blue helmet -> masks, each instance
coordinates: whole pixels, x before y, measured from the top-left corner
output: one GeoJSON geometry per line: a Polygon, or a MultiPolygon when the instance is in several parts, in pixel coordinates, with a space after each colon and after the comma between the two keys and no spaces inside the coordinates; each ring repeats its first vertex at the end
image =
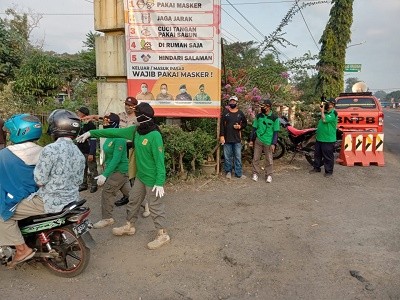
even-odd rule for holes
{"type": "Polygon", "coordinates": [[[17,114],[9,118],[4,124],[5,129],[10,133],[10,139],[12,143],[17,144],[29,141],[33,141],[37,140],[41,137],[42,133],[42,124],[38,118],[29,114],[17,114]]]}

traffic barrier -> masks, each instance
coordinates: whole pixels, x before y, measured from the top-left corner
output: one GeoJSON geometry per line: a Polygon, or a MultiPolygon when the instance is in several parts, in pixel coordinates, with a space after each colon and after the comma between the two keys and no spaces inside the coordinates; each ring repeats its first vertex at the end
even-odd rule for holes
{"type": "Polygon", "coordinates": [[[363,166],[369,166],[372,164],[380,166],[384,166],[383,143],[384,137],[383,133],[371,132],[344,132],[343,137],[341,151],[339,155],[338,162],[343,165],[348,166],[353,166],[356,164],[360,164],[363,166]]]}

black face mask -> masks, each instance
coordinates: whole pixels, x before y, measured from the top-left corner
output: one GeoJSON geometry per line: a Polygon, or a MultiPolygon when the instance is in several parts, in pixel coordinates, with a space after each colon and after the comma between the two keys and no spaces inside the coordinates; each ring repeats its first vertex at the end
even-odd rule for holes
{"type": "Polygon", "coordinates": [[[261,109],[261,113],[266,114],[266,110],[267,109],[263,108],[261,109]]]}
{"type": "Polygon", "coordinates": [[[233,109],[237,107],[237,104],[232,103],[228,105],[231,106],[229,107],[233,109]]]}

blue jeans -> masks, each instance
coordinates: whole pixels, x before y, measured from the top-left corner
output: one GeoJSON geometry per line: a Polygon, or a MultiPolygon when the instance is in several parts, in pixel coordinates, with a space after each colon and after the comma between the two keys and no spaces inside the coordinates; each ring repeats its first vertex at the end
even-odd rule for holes
{"type": "Polygon", "coordinates": [[[224,146],[224,170],[226,173],[231,172],[234,168],[235,172],[235,176],[237,177],[241,177],[242,175],[241,149],[242,147],[241,143],[225,143],[224,146]]]}

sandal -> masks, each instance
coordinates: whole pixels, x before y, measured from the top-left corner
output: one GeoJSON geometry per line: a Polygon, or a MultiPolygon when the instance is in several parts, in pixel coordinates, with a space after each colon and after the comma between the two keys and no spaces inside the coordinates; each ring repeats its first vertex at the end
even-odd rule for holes
{"type": "Polygon", "coordinates": [[[32,252],[27,255],[21,259],[19,260],[15,260],[11,261],[9,265],[7,267],[8,269],[12,269],[13,268],[17,265],[30,259],[33,258],[36,252],[36,249],[33,249],[32,252]]]}

